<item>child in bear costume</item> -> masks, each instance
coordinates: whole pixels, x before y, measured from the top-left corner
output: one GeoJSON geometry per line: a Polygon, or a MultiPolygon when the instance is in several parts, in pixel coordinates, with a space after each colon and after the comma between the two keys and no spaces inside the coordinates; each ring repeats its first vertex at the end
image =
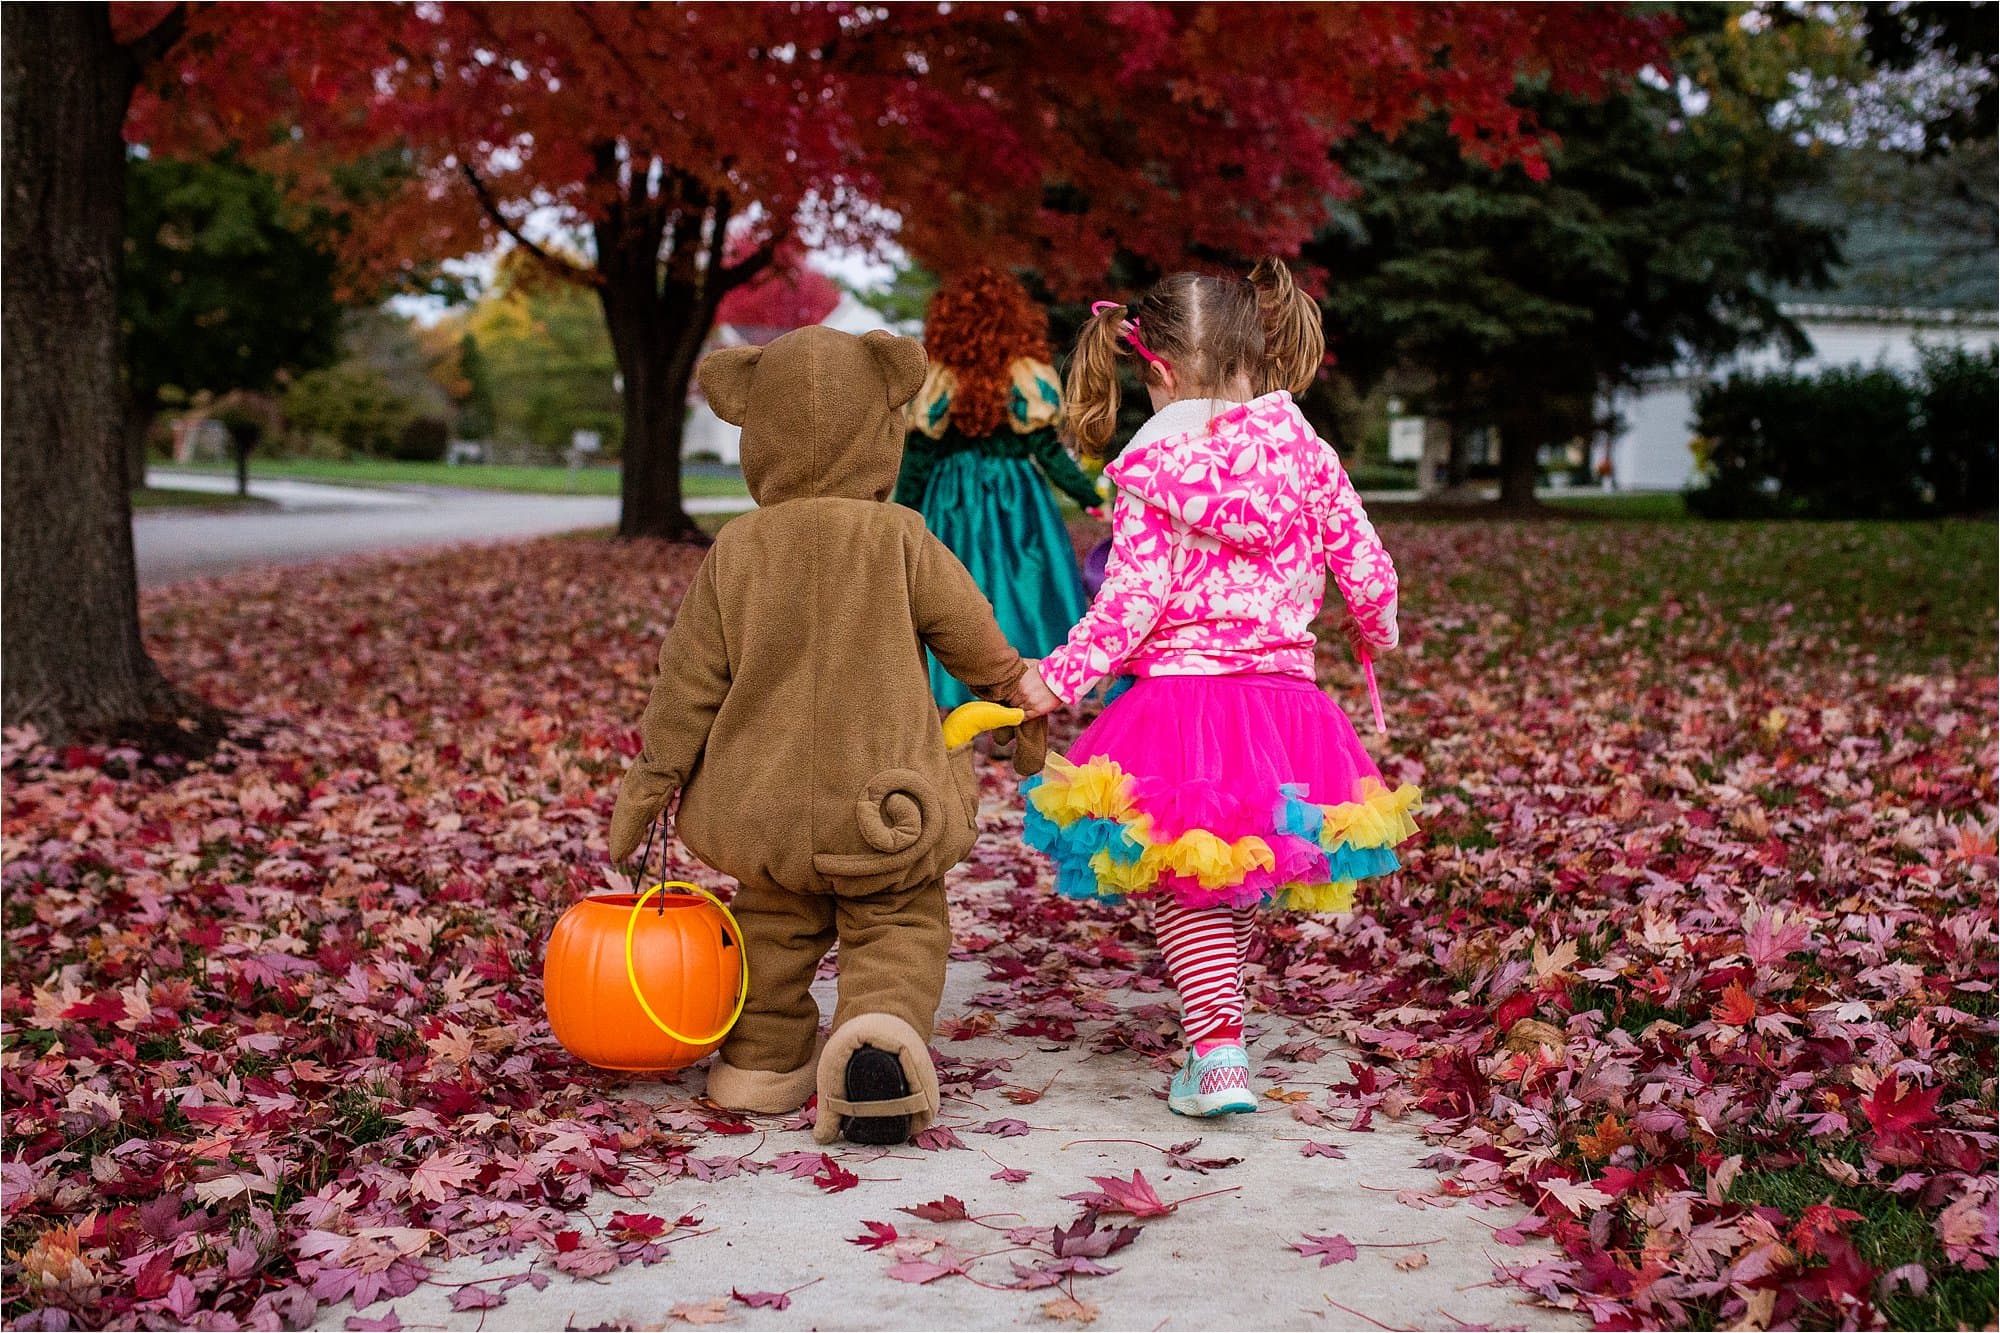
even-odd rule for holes
{"type": "MultiPolygon", "coordinates": [[[[691,851],[741,884],[732,901],[749,967],[750,993],[708,1076],[707,1095],[721,1106],[761,1113],[793,1112],[818,1090],[817,1141],[899,1142],[929,1126],[940,1104],[929,1048],[951,940],[942,877],[972,849],[978,800],[968,753],[948,755],[927,679],[923,648],[984,699],[1012,701],[1025,668],[970,575],[913,510],[885,502],[896,482],[905,426],[899,410],[924,383],[927,359],[917,341],[877,332],[860,337],[812,326],[760,347],[727,348],[703,360],[697,379],[719,417],[740,426],[743,473],[759,508],[727,524],[696,573],[663,648],[642,727],[643,750],[626,773],[612,819],[612,859],[627,860],[678,789],[678,834],[691,851]],[[838,1003],[824,1050],[815,1054],[819,1011],[809,989],[822,957],[839,942],[838,1003]]],[[[1022,767],[1040,767],[1024,735],[1022,767]]]]}

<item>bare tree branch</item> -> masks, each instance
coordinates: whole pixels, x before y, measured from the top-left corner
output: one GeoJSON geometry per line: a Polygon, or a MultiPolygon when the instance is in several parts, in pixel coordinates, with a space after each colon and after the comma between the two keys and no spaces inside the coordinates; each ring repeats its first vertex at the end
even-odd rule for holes
{"type": "Polygon", "coordinates": [[[502,213],[490,191],[470,163],[461,161],[461,170],[482,208],[493,223],[527,252],[565,280],[588,286],[596,286],[602,279],[597,272],[550,252],[530,239],[502,213]]]}
{"type": "Polygon", "coordinates": [[[787,234],[781,230],[770,236],[753,251],[735,264],[719,269],[718,279],[721,291],[725,293],[751,280],[771,264],[779,247],[787,234]]]}
{"type": "Polygon", "coordinates": [[[733,201],[727,191],[719,191],[715,196],[713,229],[707,245],[701,297],[711,309],[718,305],[729,288],[726,284],[727,271],[723,262],[726,249],[728,224],[733,212],[733,201]]]}
{"type": "Polygon", "coordinates": [[[186,33],[189,17],[189,4],[177,3],[145,34],[123,45],[130,64],[132,77],[136,80],[172,49],[186,33]]]}

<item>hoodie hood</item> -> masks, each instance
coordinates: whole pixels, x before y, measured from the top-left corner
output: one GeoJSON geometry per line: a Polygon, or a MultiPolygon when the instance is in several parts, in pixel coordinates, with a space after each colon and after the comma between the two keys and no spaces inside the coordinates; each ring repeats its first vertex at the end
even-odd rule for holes
{"type": "Polygon", "coordinates": [[[696,374],[704,394],[720,418],[742,427],[741,459],[746,485],[761,508],[795,499],[828,497],[882,501],[891,493],[900,466],[905,426],[901,409],[923,383],[927,363],[919,342],[878,331],[858,337],[819,325],[791,331],[764,347],[729,348],[706,357],[696,374]]]}
{"type": "Polygon", "coordinates": [[[1328,451],[1286,391],[1279,391],[1233,406],[1211,419],[1198,399],[1170,404],[1146,423],[1105,472],[1119,488],[1198,532],[1250,554],[1265,553],[1292,526],[1324,473],[1328,451]]]}

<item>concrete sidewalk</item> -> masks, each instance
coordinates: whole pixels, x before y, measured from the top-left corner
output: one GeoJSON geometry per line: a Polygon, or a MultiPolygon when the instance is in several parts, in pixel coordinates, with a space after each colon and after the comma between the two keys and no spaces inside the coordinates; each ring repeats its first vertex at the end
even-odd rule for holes
{"type": "MultiPolygon", "coordinates": [[[[257,476],[254,472],[247,482],[250,498],[267,501],[288,512],[339,509],[393,509],[421,507],[427,503],[425,494],[391,487],[353,486],[334,483],[257,476]]],[[[148,470],[147,485],[154,488],[224,495],[237,494],[237,479],[231,474],[153,467],[148,470]]]]}
{"type": "MultiPolygon", "coordinates": [[[[831,1156],[860,1179],[852,1189],[825,1194],[810,1180],[767,1169],[706,1183],[683,1175],[638,1198],[594,1197],[587,1212],[600,1225],[615,1211],[700,1217],[699,1233],[672,1242],[668,1256],[653,1266],[630,1265],[588,1282],[552,1273],[544,1290],[520,1284],[497,1309],[454,1313],[451,1284],[496,1280],[527,1267],[525,1260],[449,1260],[411,1295],[372,1304],[363,1317],[382,1320],[392,1309],[405,1326],[504,1329],[677,1328],[711,1319],[745,1329],[1009,1329],[1062,1327],[1064,1288],[1014,1289],[1013,1261],[1050,1263],[1048,1257],[1010,1248],[1007,1228],[1069,1226],[1081,1209],[1062,1196],[1095,1189],[1088,1177],[1144,1175],[1165,1202],[1188,1200],[1171,1216],[1148,1221],[1136,1242],[1097,1261],[1115,1273],[1064,1280],[1101,1329],[1372,1329],[1452,1329],[1464,1324],[1553,1329],[1587,1326],[1566,1313],[1517,1303],[1518,1289],[1494,1283],[1494,1260],[1531,1265],[1543,1252],[1496,1243],[1492,1233],[1522,1215],[1436,1197],[1437,1174],[1416,1164],[1434,1151],[1415,1124],[1376,1116],[1372,1132],[1306,1126],[1276,1099],[1255,1115],[1200,1122],[1174,1117],[1163,1105],[1164,1079],[1136,1054],[1092,1054],[1089,1043],[988,1035],[952,1041],[951,1019],[984,1012],[974,996],[995,990],[983,961],[953,961],[936,1046],[951,1062],[1005,1060],[1004,1087],[1047,1090],[1037,1102],[1016,1106],[997,1089],[946,1098],[943,1119],[964,1146],[942,1150],[832,1148],[831,1156]],[[943,1242],[971,1271],[920,1285],[888,1277],[888,1269],[930,1241],[943,1242]],[[1307,1235],[1344,1235],[1359,1256],[1327,1267],[1291,1247],[1307,1235]],[[849,1243],[868,1221],[888,1222],[916,1245],[873,1252],[849,1243]],[[899,1210],[950,1195],[981,1221],[926,1222],[899,1210]],[[1199,1137],[1193,1159],[1242,1159],[1201,1172],[1174,1168],[1165,1150],[1199,1137]],[[789,1309],[749,1308],[731,1293],[791,1292],[789,1309]],[[1308,1141],[1333,1146],[1345,1156],[1303,1155],[1308,1141]],[[1009,1119],[1026,1125],[1000,1134],[973,1129],[1009,1119]],[[1006,1168],[1029,1174],[1012,1182],[994,1177],[1006,1168]]],[[[703,1139],[701,1151],[765,1164],[784,1153],[817,1152],[808,1133],[763,1120],[764,1136],[703,1139]]],[[[1342,1051],[1320,1036],[1327,1053],[1257,1085],[1318,1093],[1349,1076],[1342,1051]]],[[[1253,1014],[1252,1071],[1270,1066],[1272,1049],[1305,1034],[1265,1014],[1253,1014]]],[[[634,1082],[625,1091],[650,1101],[681,1103],[703,1087],[700,1066],[667,1083],[634,1082]]],[[[1080,994],[1126,1008],[1171,998],[1155,989],[1080,994]]],[[[961,927],[977,896],[1003,887],[962,883],[953,892],[961,927]]],[[[354,1311],[347,1305],[322,1310],[317,1327],[339,1329],[354,1311]]],[[[822,1011],[831,1011],[832,983],[820,983],[822,1011]]],[[[1001,1014],[996,1032],[1021,1015],[1001,1014]]]]}

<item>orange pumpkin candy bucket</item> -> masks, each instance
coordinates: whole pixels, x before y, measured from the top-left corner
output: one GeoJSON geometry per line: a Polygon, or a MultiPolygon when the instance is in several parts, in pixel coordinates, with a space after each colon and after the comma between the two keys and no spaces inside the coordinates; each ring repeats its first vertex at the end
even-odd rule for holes
{"type": "Polygon", "coordinates": [[[741,1013],[748,989],[748,967],[736,922],[726,906],[710,892],[687,882],[662,882],[640,894],[599,895],[578,900],[558,921],[549,940],[543,971],[545,1005],[554,1035],[571,1054],[599,1068],[636,1072],[676,1070],[690,1065],[716,1050],[741,1013]]]}

